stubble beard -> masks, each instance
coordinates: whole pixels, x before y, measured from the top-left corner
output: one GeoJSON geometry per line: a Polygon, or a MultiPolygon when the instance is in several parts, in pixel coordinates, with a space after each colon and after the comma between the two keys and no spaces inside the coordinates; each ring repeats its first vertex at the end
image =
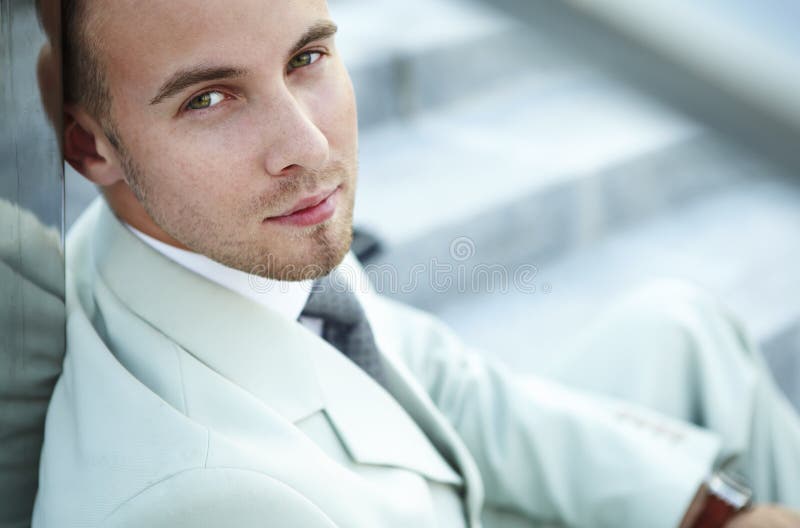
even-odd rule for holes
{"type": "MultiPolygon", "coordinates": [[[[352,224],[357,167],[357,163],[336,163],[322,171],[305,171],[295,177],[280,179],[279,190],[270,197],[254,200],[251,206],[253,211],[274,210],[275,204],[287,204],[287,198],[297,198],[302,191],[316,189],[323,183],[344,181],[335,217],[317,225],[306,228],[297,228],[296,232],[283,237],[282,244],[287,245],[307,246],[307,251],[292,252],[291,248],[263,247],[233,239],[225,233],[224,219],[202,218],[190,204],[157,200],[155,192],[151,192],[149,177],[121,143],[118,147],[128,186],[153,221],[168,234],[192,250],[224,265],[262,278],[292,282],[316,279],[329,274],[343,259],[350,248],[353,236],[352,224]]],[[[241,212],[233,210],[231,217],[241,212]]]]}

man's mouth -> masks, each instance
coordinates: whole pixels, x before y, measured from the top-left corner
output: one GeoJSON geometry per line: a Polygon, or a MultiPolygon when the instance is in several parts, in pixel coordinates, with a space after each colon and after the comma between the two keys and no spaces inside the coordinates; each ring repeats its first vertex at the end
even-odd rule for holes
{"type": "Polygon", "coordinates": [[[303,226],[309,226],[321,223],[332,217],[336,209],[341,186],[339,186],[331,190],[327,190],[304,198],[300,200],[294,205],[279,215],[266,218],[263,223],[303,226]]]}

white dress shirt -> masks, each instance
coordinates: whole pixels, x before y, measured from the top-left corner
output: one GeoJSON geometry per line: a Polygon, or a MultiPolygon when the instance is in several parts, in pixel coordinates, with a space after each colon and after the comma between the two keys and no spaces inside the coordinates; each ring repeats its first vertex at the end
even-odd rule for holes
{"type": "Polygon", "coordinates": [[[307,301],[313,284],[313,280],[294,282],[269,279],[250,274],[221,264],[201,254],[171,246],[148,235],[125,223],[127,228],[145,243],[166,257],[184,267],[216,283],[273,310],[292,321],[298,321],[319,336],[322,332],[323,320],[300,315],[307,301]]]}

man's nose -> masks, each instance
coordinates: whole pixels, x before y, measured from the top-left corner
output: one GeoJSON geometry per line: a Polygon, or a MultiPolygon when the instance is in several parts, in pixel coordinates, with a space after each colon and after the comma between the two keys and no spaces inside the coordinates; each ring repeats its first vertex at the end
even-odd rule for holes
{"type": "Polygon", "coordinates": [[[287,92],[278,101],[274,101],[269,121],[267,134],[270,139],[266,145],[267,149],[265,163],[265,170],[272,176],[288,175],[295,166],[313,170],[318,170],[324,167],[329,158],[329,146],[327,138],[314,121],[312,113],[306,108],[302,102],[287,92]]]}

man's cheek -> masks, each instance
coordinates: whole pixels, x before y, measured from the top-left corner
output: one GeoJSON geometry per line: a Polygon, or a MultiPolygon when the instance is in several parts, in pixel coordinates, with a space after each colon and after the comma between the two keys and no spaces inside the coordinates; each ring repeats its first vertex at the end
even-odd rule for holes
{"type": "Polygon", "coordinates": [[[354,132],[356,124],[355,113],[355,100],[352,86],[345,72],[342,70],[338,73],[331,75],[318,85],[311,95],[303,101],[313,123],[323,132],[331,143],[332,137],[341,138],[354,132]]]}

